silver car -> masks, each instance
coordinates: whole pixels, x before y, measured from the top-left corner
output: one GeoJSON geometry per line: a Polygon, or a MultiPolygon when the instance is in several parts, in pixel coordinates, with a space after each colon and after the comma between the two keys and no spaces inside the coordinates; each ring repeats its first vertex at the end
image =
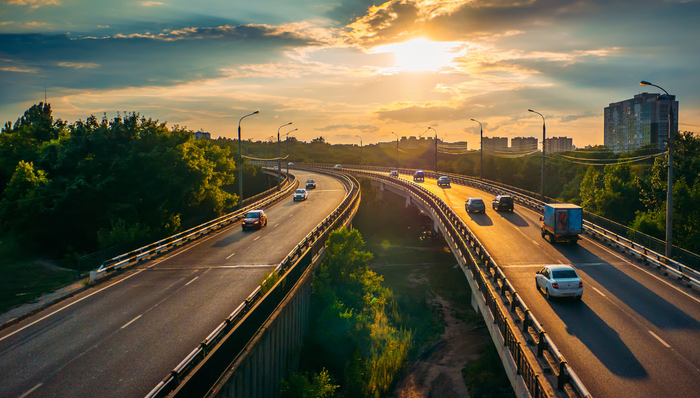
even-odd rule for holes
{"type": "Polygon", "coordinates": [[[469,197],[465,204],[465,208],[467,212],[467,213],[474,212],[480,212],[485,213],[485,205],[484,201],[480,198],[475,198],[469,197]]]}
{"type": "Polygon", "coordinates": [[[308,192],[306,189],[300,188],[301,189],[296,189],[296,190],[293,197],[293,201],[304,201],[308,199],[308,192]]]}
{"type": "Polygon", "coordinates": [[[581,300],[583,292],[583,283],[573,268],[568,265],[545,265],[544,268],[537,272],[535,276],[536,284],[538,291],[544,290],[544,293],[548,301],[552,297],[571,297],[577,300],[581,300]]]}

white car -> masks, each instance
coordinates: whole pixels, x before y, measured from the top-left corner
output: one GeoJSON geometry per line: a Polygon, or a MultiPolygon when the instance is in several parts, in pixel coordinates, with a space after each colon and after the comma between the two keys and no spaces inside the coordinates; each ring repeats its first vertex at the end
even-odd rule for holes
{"type": "Polygon", "coordinates": [[[339,169],[343,167],[339,164],[337,164],[333,167],[336,169],[339,169]]]}
{"type": "Polygon", "coordinates": [[[300,188],[301,189],[296,189],[296,190],[293,197],[293,201],[301,200],[301,201],[309,199],[308,198],[308,192],[306,189],[300,188]]]}
{"type": "Polygon", "coordinates": [[[544,290],[544,293],[548,301],[552,297],[573,297],[577,300],[581,300],[583,292],[583,283],[574,269],[568,265],[545,265],[544,268],[537,272],[535,276],[536,284],[538,291],[544,290]]]}

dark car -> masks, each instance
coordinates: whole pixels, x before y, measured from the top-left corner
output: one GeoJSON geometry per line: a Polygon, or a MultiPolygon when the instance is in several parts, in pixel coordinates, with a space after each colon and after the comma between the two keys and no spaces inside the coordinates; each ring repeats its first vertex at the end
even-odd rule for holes
{"type": "Polygon", "coordinates": [[[316,183],[314,179],[307,179],[306,184],[306,188],[307,190],[313,188],[315,189],[316,187],[316,183]]]}
{"type": "Polygon", "coordinates": [[[419,170],[415,172],[413,176],[413,180],[416,182],[423,182],[425,177],[424,176],[424,172],[421,170],[419,170]]]}
{"type": "Polygon", "coordinates": [[[446,176],[442,176],[438,178],[437,182],[437,186],[445,186],[450,187],[450,181],[448,177],[446,176]]]}
{"type": "Polygon", "coordinates": [[[499,195],[493,200],[492,205],[493,209],[499,211],[508,211],[512,212],[514,210],[513,197],[506,195],[499,195]]]}
{"type": "Polygon", "coordinates": [[[467,212],[467,213],[476,212],[480,212],[485,213],[485,205],[482,199],[469,197],[467,201],[465,203],[465,208],[467,212]]]}
{"type": "Polygon", "coordinates": [[[265,213],[262,209],[258,210],[252,210],[247,213],[246,214],[242,223],[242,228],[245,232],[245,230],[255,228],[259,229],[267,225],[267,217],[265,213]]]}

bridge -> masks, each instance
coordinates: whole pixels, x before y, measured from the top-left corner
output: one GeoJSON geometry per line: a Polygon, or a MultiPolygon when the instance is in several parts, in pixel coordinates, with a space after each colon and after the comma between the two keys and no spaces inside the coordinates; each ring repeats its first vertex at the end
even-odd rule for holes
{"type": "MultiPolygon", "coordinates": [[[[518,396],[592,395],[594,396],[695,396],[700,389],[700,306],[694,290],[694,275],[687,269],[660,264],[654,265],[652,256],[640,263],[628,255],[645,252],[641,247],[627,249],[625,254],[611,248],[613,240],[595,234],[593,227],[578,247],[551,245],[540,237],[537,203],[523,199],[510,214],[487,211],[487,214],[469,215],[464,212],[464,198],[478,195],[488,202],[499,188],[453,179],[452,188],[438,188],[433,177],[421,184],[412,184],[403,173],[398,179],[389,178],[385,170],[342,169],[341,172],[372,179],[380,188],[406,197],[407,203],[418,205],[433,218],[437,229],[444,234],[475,292],[474,306],[490,317],[493,340],[500,343],[499,351],[518,396]],[[570,263],[578,269],[586,286],[583,302],[546,301],[533,285],[534,272],[544,264],[570,263]]],[[[229,357],[210,386],[186,389],[198,383],[187,372],[198,373],[228,337],[237,333],[237,323],[260,311],[254,300],[263,296],[258,286],[267,271],[292,269],[292,264],[302,259],[300,242],[310,242],[308,260],[318,260],[325,220],[347,202],[352,190],[338,175],[324,174],[324,165],[297,165],[296,179],[316,178],[319,186],[307,202],[295,203],[280,197],[267,208],[270,224],[258,232],[243,232],[237,222],[198,233],[189,244],[175,244],[175,240],[155,245],[142,253],[115,260],[115,264],[151,259],[118,271],[107,281],[0,331],[0,396],[161,396],[202,390],[213,396],[240,387],[240,379],[230,372],[237,366],[229,357]],[[239,380],[239,385],[226,385],[228,379],[239,380]]],[[[235,396],[276,396],[274,388],[235,396]]],[[[259,334],[252,341],[262,341],[259,334]]]]}

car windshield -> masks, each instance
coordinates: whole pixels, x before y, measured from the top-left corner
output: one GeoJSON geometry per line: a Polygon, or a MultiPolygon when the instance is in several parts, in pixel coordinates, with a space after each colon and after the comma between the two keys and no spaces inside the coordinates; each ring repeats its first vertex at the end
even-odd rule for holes
{"type": "Polygon", "coordinates": [[[504,203],[510,203],[512,200],[512,198],[510,197],[501,197],[500,201],[504,203]]]}
{"type": "Polygon", "coordinates": [[[305,190],[301,189],[297,189],[296,192],[297,194],[301,194],[305,193],[305,190]]]}
{"type": "Polygon", "coordinates": [[[260,218],[260,212],[250,212],[246,214],[245,218],[260,218]]]}
{"type": "Polygon", "coordinates": [[[471,202],[473,204],[483,204],[483,201],[480,199],[472,199],[471,202]]]}
{"type": "Polygon", "coordinates": [[[553,278],[554,279],[562,279],[575,278],[579,278],[574,270],[557,270],[552,272],[553,278]]]}
{"type": "Polygon", "coordinates": [[[312,179],[310,179],[306,181],[308,182],[306,183],[312,183],[316,182],[312,179]]]}

